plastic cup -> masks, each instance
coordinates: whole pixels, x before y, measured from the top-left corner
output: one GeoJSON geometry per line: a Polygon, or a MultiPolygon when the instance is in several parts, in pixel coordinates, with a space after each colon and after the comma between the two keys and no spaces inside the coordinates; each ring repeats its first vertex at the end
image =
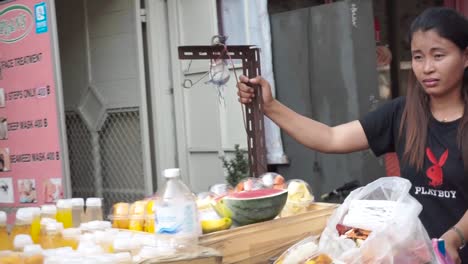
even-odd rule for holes
{"type": "Polygon", "coordinates": [[[144,231],[145,219],[145,213],[146,209],[147,201],[137,201],[132,204],[130,208],[129,219],[129,228],[127,229],[134,231],[144,231]]]}
{"type": "Polygon", "coordinates": [[[111,214],[108,219],[112,221],[112,227],[115,228],[124,229],[128,229],[129,227],[129,216],[130,204],[128,203],[117,203],[113,205],[111,214]]]}

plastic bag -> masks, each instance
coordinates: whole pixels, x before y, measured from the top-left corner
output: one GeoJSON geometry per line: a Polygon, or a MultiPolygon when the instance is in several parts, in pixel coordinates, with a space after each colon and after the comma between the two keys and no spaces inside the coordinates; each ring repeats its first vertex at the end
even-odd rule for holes
{"type": "Polygon", "coordinates": [[[351,192],[344,202],[334,213],[329,220],[322,234],[319,244],[319,251],[324,252],[335,258],[348,263],[382,263],[389,264],[396,263],[400,264],[411,263],[437,263],[432,250],[431,241],[418,216],[422,209],[421,204],[408,193],[412,185],[408,180],[398,177],[384,177],[351,192]],[[367,238],[354,240],[339,234],[337,227],[343,226],[370,231],[367,238]]]}
{"type": "Polygon", "coordinates": [[[298,242],[292,246],[281,255],[275,262],[275,264],[295,264],[304,262],[307,259],[317,254],[318,250],[317,242],[318,238],[317,236],[310,236],[298,242]]]}
{"type": "Polygon", "coordinates": [[[310,236],[293,245],[280,255],[278,259],[273,264],[290,264],[319,263],[342,264],[346,264],[342,262],[331,258],[327,254],[323,253],[318,250],[318,236],[310,236]]]}

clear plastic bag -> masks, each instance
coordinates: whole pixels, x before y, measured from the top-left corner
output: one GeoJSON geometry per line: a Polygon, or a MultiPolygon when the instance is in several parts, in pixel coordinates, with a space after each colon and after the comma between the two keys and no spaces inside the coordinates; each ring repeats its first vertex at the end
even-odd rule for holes
{"type": "Polygon", "coordinates": [[[318,246],[318,236],[309,236],[293,245],[289,249],[284,252],[280,256],[273,264],[299,264],[318,263],[323,264],[327,263],[332,264],[346,264],[338,260],[333,259],[325,253],[319,251],[318,246]]]}
{"type": "Polygon", "coordinates": [[[318,248],[317,244],[318,238],[317,236],[310,236],[298,242],[292,246],[281,255],[274,263],[277,264],[296,264],[305,262],[308,259],[318,253],[318,248]]]}
{"type": "Polygon", "coordinates": [[[319,251],[324,252],[335,258],[350,264],[359,263],[382,263],[389,264],[396,263],[400,264],[411,263],[436,263],[429,237],[418,216],[422,209],[421,204],[408,193],[412,185],[408,180],[398,177],[384,177],[351,192],[344,202],[334,213],[330,218],[325,229],[322,234],[319,245],[319,251]],[[364,229],[370,231],[369,236],[360,244],[351,239],[340,235],[337,229],[337,225],[346,225],[350,227],[364,229]]]}

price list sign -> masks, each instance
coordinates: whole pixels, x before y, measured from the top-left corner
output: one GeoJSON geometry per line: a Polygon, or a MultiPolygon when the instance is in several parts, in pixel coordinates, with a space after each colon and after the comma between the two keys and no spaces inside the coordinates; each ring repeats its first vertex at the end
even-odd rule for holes
{"type": "Polygon", "coordinates": [[[60,138],[59,121],[54,68],[49,16],[50,12],[48,1],[26,0],[16,0],[0,4],[0,206],[14,207],[19,206],[35,206],[46,203],[52,203],[63,196],[62,180],[63,176],[63,168],[60,138]]]}

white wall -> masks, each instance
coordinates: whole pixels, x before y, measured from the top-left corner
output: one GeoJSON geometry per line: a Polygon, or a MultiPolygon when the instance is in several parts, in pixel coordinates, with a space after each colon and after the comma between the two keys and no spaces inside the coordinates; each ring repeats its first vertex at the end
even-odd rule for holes
{"type": "Polygon", "coordinates": [[[87,0],[86,14],[88,19],[90,70],[91,84],[96,87],[104,100],[108,108],[131,107],[140,106],[140,97],[137,46],[135,27],[135,14],[133,11],[133,1],[127,0],[87,0]]]}
{"type": "Polygon", "coordinates": [[[225,88],[225,104],[220,104],[216,89],[213,85],[203,83],[209,79],[207,77],[189,90],[182,87],[183,79],[188,78],[195,82],[209,69],[209,61],[193,61],[189,71],[186,72],[189,61],[179,61],[176,47],[187,45],[210,45],[212,36],[217,34],[216,4],[214,0],[174,0],[168,2],[168,9],[172,71],[173,75],[175,111],[177,136],[178,164],[186,173],[185,180],[190,183],[192,190],[196,192],[207,190],[210,185],[224,182],[225,175],[218,155],[224,151],[232,151],[235,144],[241,144],[242,148],[246,148],[246,134],[242,119],[241,108],[237,100],[234,74],[232,74],[229,82],[225,88]]]}
{"type": "Polygon", "coordinates": [[[57,11],[60,53],[61,57],[65,105],[67,110],[73,110],[78,106],[83,95],[89,85],[94,86],[108,108],[136,107],[140,106],[140,98],[137,45],[135,27],[135,16],[132,0],[102,0],[98,1],[88,0],[62,1],[57,1],[57,11]]]}

